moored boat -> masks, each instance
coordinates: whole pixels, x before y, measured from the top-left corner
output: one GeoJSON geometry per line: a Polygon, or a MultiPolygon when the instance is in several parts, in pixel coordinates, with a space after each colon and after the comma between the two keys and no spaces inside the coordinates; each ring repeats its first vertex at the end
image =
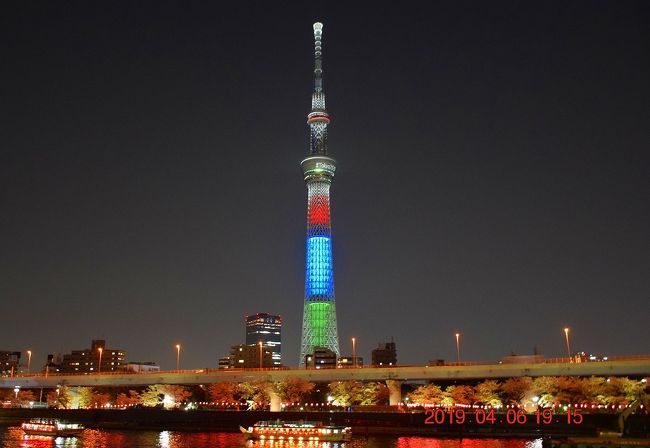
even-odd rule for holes
{"type": "Polygon", "coordinates": [[[71,437],[79,435],[84,429],[83,425],[76,423],[70,423],[55,419],[33,419],[28,422],[22,422],[21,427],[25,434],[30,435],[60,437],[71,437]]]}
{"type": "Polygon", "coordinates": [[[342,442],[349,440],[351,436],[351,427],[331,425],[326,425],[318,421],[286,421],[276,420],[274,421],[261,421],[256,423],[247,429],[240,426],[240,431],[246,435],[248,439],[280,440],[313,441],[342,442]]]}

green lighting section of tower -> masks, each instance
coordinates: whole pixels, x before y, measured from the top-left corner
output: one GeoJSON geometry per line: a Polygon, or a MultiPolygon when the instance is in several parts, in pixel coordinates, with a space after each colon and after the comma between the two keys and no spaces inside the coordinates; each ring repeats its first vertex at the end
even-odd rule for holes
{"type": "Polygon", "coordinates": [[[306,303],[305,311],[306,319],[310,324],[311,330],[311,347],[319,346],[323,347],[327,346],[328,338],[328,330],[335,315],[335,305],[333,302],[317,301],[311,301],[306,303]]]}

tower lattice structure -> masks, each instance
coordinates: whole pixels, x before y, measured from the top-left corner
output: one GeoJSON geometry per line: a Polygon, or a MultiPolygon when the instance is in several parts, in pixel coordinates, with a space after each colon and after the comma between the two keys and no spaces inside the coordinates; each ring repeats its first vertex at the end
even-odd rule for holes
{"type": "Polygon", "coordinates": [[[313,353],[314,347],[325,347],[340,355],[335,302],[330,211],[330,189],[336,169],[336,161],[327,155],[327,129],[330,119],[325,107],[325,94],[323,90],[322,67],[322,35],[323,25],[317,22],[313,26],[315,43],[314,88],[312,95],[312,106],[307,118],[307,123],[310,129],[310,155],[301,162],[308,197],[307,216],[305,297],[304,307],[300,356],[300,364],[304,365],[306,355],[313,353]]]}

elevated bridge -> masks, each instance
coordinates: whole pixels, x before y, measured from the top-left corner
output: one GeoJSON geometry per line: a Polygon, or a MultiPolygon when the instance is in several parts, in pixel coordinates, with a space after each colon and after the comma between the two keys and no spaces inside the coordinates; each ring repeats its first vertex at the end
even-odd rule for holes
{"type": "Polygon", "coordinates": [[[260,369],[204,369],[134,373],[130,372],[119,372],[84,374],[34,374],[0,378],[0,388],[54,388],[60,385],[97,387],[106,386],[126,387],[131,386],[146,386],[156,384],[194,385],[228,381],[237,382],[266,381],[279,381],[289,377],[299,377],[312,382],[324,382],[355,380],[362,381],[384,381],[391,380],[395,382],[413,381],[468,380],[495,379],[526,376],[621,376],[644,377],[650,376],[650,356],[618,357],[617,358],[599,362],[569,362],[569,358],[548,359],[541,363],[519,364],[491,363],[453,363],[440,366],[405,366],[320,369],[290,369],[282,368],[260,369]]]}

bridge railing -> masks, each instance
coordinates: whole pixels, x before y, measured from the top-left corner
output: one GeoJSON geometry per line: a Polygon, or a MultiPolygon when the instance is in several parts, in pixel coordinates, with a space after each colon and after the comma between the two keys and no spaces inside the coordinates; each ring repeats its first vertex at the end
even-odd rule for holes
{"type": "MultiPolygon", "coordinates": [[[[13,377],[30,378],[38,378],[59,377],[77,375],[91,376],[126,375],[156,375],[165,374],[196,375],[218,373],[225,375],[235,375],[244,372],[265,372],[295,370],[306,370],[297,368],[283,367],[263,367],[261,368],[229,368],[225,369],[213,368],[174,370],[142,371],[134,371],[126,370],[114,371],[69,373],[59,372],[35,373],[24,373],[14,374],[13,377]]],[[[467,366],[504,365],[516,365],[520,363],[508,363],[489,361],[473,361],[445,362],[438,364],[414,365],[376,366],[339,366],[330,368],[335,370],[374,369],[382,368],[389,369],[414,368],[424,368],[433,369],[439,367],[467,366]]],[[[637,361],[650,360],[650,355],[627,355],[623,356],[611,356],[604,360],[588,360],[571,357],[545,358],[529,363],[536,364],[583,363],[597,363],[613,361],[637,361]]]]}
{"type": "Polygon", "coordinates": [[[205,374],[218,372],[222,373],[229,372],[251,372],[268,371],[291,370],[289,367],[270,367],[266,368],[233,368],[223,369],[213,368],[193,369],[171,370],[143,371],[124,370],[114,371],[90,372],[59,372],[37,373],[24,373],[16,374],[13,376],[43,378],[52,377],[77,375],[81,376],[128,375],[149,375],[172,374],[184,374],[188,375],[205,374]]]}

